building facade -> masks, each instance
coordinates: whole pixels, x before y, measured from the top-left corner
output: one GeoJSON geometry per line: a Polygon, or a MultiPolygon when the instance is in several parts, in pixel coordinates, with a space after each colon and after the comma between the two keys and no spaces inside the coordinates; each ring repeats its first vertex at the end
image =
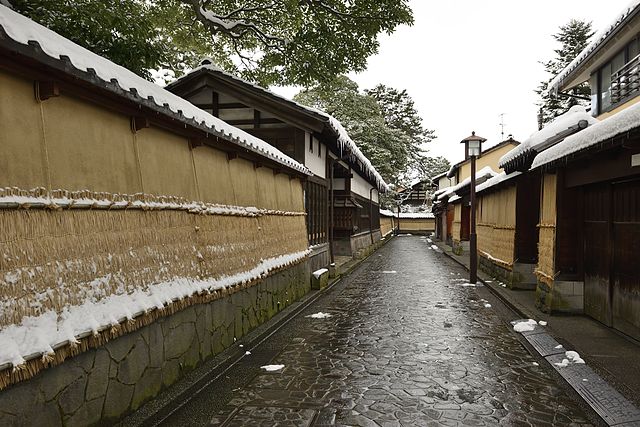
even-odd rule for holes
{"type": "Polygon", "coordinates": [[[204,60],[200,67],[169,85],[167,89],[214,115],[266,141],[305,166],[314,173],[305,183],[305,206],[309,240],[313,249],[312,262],[313,268],[326,267],[332,260],[333,256],[351,256],[380,239],[379,194],[386,190],[386,184],[353,142],[339,122],[323,112],[302,105],[238,78],[219,69],[208,60],[204,60]]]}

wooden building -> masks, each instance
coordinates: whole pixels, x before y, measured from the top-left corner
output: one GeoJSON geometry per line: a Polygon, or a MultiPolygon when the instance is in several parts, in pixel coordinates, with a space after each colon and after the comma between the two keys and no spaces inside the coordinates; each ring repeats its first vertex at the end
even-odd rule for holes
{"type": "MultiPolygon", "coordinates": [[[[468,244],[470,225],[470,207],[469,192],[471,165],[471,160],[465,151],[465,160],[453,165],[445,175],[436,177],[438,182],[432,182],[439,187],[435,192],[432,211],[435,215],[436,231],[436,237],[459,250],[468,250],[468,244]]],[[[499,143],[483,152],[476,160],[477,183],[481,183],[497,174],[501,170],[498,164],[500,157],[519,145],[519,142],[510,137],[508,139],[499,143]]]]}
{"type": "Polygon", "coordinates": [[[152,398],[183,375],[295,301],[310,289],[309,241],[305,221],[304,186],[311,174],[308,168],[262,140],[227,123],[154,84],[0,5],[0,160],[0,343],[0,407],[12,409],[0,415],[0,425],[106,425],[152,398]]]}
{"type": "Polygon", "coordinates": [[[544,181],[543,194],[555,215],[548,220],[554,231],[552,243],[546,245],[552,250],[540,251],[539,258],[545,257],[538,287],[541,307],[550,310],[563,310],[572,305],[566,295],[582,303],[584,313],[635,338],[640,340],[640,270],[638,262],[640,230],[640,5],[624,9],[589,47],[579,54],[570,65],[556,76],[549,86],[551,93],[565,93],[580,83],[588,82],[591,87],[591,113],[600,121],[552,146],[536,156],[531,169],[540,171],[544,181]]]}
{"type": "Polygon", "coordinates": [[[325,113],[302,105],[225,72],[213,65],[210,60],[204,60],[200,67],[169,85],[167,89],[214,115],[266,141],[305,166],[313,172],[313,176],[307,179],[305,189],[305,203],[309,240],[313,250],[312,262],[313,268],[325,267],[332,259],[332,255],[351,255],[380,239],[379,194],[386,190],[386,185],[381,177],[349,137],[339,122],[325,113]]]}

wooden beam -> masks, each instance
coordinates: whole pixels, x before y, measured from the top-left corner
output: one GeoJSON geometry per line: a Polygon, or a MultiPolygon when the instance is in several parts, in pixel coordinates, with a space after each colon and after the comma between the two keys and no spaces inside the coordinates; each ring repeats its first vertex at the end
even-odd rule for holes
{"type": "Polygon", "coordinates": [[[260,110],[254,109],[254,127],[256,128],[260,128],[261,120],[260,110]]]}
{"type": "Polygon", "coordinates": [[[234,159],[238,158],[238,153],[233,151],[229,151],[228,153],[227,151],[227,157],[228,161],[230,161],[234,159]]]}
{"type": "MultiPolygon", "coordinates": [[[[217,106],[218,111],[228,109],[235,109],[252,108],[240,103],[218,103],[217,106]]],[[[194,104],[199,108],[207,110],[214,110],[216,105],[217,104],[211,103],[199,103],[201,104],[194,104]]]]}
{"type": "Polygon", "coordinates": [[[260,162],[253,162],[254,170],[259,168],[263,167],[263,164],[260,162]]]}
{"type": "Polygon", "coordinates": [[[212,115],[216,117],[219,117],[219,96],[217,92],[213,91],[212,94],[212,115]]]}
{"type": "Polygon", "coordinates": [[[40,81],[36,80],[34,83],[34,92],[36,100],[40,102],[47,100],[50,98],[60,96],[60,89],[58,83],[54,81],[40,81]]]}
{"type": "MultiPolygon", "coordinates": [[[[235,125],[254,125],[255,123],[255,117],[252,119],[245,119],[229,120],[225,120],[228,124],[235,125]]],[[[275,118],[264,118],[260,120],[260,124],[274,124],[285,123],[280,120],[275,118]]]]}

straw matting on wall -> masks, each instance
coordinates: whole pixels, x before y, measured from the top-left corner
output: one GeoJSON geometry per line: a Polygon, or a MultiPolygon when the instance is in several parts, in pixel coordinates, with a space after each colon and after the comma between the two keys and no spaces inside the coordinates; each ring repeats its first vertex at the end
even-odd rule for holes
{"type": "Polygon", "coordinates": [[[98,298],[140,290],[151,284],[170,280],[176,277],[189,277],[202,279],[233,275],[253,268],[263,259],[301,251],[307,248],[304,214],[272,214],[253,216],[194,214],[178,209],[152,210],[130,209],[69,209],[59,210],[30,208],[32,209],[0,209],[0,300],[4,309],[0,311],[0,327],[20,322],[26,316],[35,316],[49,310],[59,311],[66,306],[80,304],[90,298],[98,298]]]}
{"type": "Polygon", "coordinates": [[[454,242],[459,243],[461,236],[461,225],[462,207],[461,203],[459,203],[454,205],[454,218],[452,226],[452,238],[454,242]]]}
{"type": "Polygon", "coordinates": [[[478,224],[477,230],[478,236],[478,250],[485,256],[503,267],[511,269],[514,262],[516,199],[516,186],[512,186],[487,194],[478,194],[477,212],[478,224]]]}
{"type": "Polygon", "coordinates": [[[552,284],[555,276],[555,268],[554,264],[555,254],[555,237],[556,215],[556,188],[557,182],[555,174],[544,174],[542,183],[541,206],[541,218],[539,226],[538,263],[535,273],[540,281],[550,285],[552,284]]]}

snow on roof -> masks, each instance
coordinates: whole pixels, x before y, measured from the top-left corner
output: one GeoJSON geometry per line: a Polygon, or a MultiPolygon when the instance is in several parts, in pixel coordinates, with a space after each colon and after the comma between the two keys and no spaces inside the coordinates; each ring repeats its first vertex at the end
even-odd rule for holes
{"type": "Polygon", "coordinates": [[[487,189],[497,185],[503,182],[511,179],[516,177],[522,173],[518,171],[507,174],[503,172],[499,174],[476,186],[476,192],[480,192],[487,189]]]}
{"type": "Polygon", "coordinates": [[[152,102],[162,110],[182,115],[185,122],[192,120],[197,124],[234,143],[253,152],[273,160],[287,167],[311,176],[311,173],[306,167],[260,139],[228,124],[159,86],[112,62],[76,44],[71,41],[5,6],[0,5],[0,26],[13,41],[27,46],[30,42],[37,42],[44,53],[52,58],[63,60],[68,58],[71,65],[80,71],[87,72],[94,71],[97,77],[107,83],[106,87],[116,92],[115,85],[137,98],[152,102]]]}
{"type": "Polygon", "coordinates": [[[586,120],[588,126],[595,124],[599,121],[593,117],[586,111],[585,107],[576,104],[565,113],[557,117],[542,129],[531,134],[525,141],[508,152],[499,159],[499,167],[504,168],[506,164],[529,151],[541,149],[544,144],[551,139],[561,134],[570,128],[578,125],[579,122],[586,120]]]}
{"type": "Polygon", "coordinates": [[[537,155],[532,163],[531,170],[576,152],[583,150],[620,134],[636,128],[640,128],[640,104],[635,104],[593,125],[582,131],[567,137],[561,142],[537,155]]]}
{"type": "MultiPolygon", "coordinates": [[[[493,171],[492,167],[486,166],[476,172],[476,180],[488,179],[492,177],[497,175],[497,172],[493,171]]],[[[463,180],[459,183],[452,187],[450,186],[451,192],[455,192],[469,185],[471,181],[471,177],[469,176],[463,180]]]]}
{"type": "Polygon", "coordinates": [[[588,45],[562,70],[551,80],[548,86],[548,92],[556,94],[560,87],[569,76],[613,33],[615,32],[640,4],[640,0],[632,0],[614,20],[602,30],[597,33],[593,38],[592,42],[588,45]]]}
{"type": "Polygon", "coordinates": [[[396,215],[390,210],[386,209],[380,209],[380,215],[388,217],[392,217],[396,215]]]}
{"type": "Polygon", "coordinates": [[[435,217],[433,213],[427,212],[417,213],[405,212],[401,212],[400,215],[400,219],[428,219],[433,218],[435,217]]]}
{"type": "MultiPolygon", "coordinates": [[[[293,100],[278,94],[232,74],[220,68],[212,63],[212,60],[204,59],[200,66],[193,70],[190,74],[197,71],[205,69],[222,75],[234,80],[240,82],[272,97],[277,98],[309,113],[319,116],[319,119],[327,121],[330,127],[336,135],[339,148],[342,150],[347,149],[363,164],[365,171],[375,182],[378,188],[387,191],[389,187],[382,177],[371,163],[369,159],[363,154],[339,121],[331,115],[321,110],[301,104],[293,100]]],[[[180,78],[185,78],[188,74],[180,78]]]]}
{"type": "Polygon", "coordinates": [[[457,195],[455,195],[451,197],[448,201],[450,202],[454,202],[461,199],[461,197],[457,195]]]}

